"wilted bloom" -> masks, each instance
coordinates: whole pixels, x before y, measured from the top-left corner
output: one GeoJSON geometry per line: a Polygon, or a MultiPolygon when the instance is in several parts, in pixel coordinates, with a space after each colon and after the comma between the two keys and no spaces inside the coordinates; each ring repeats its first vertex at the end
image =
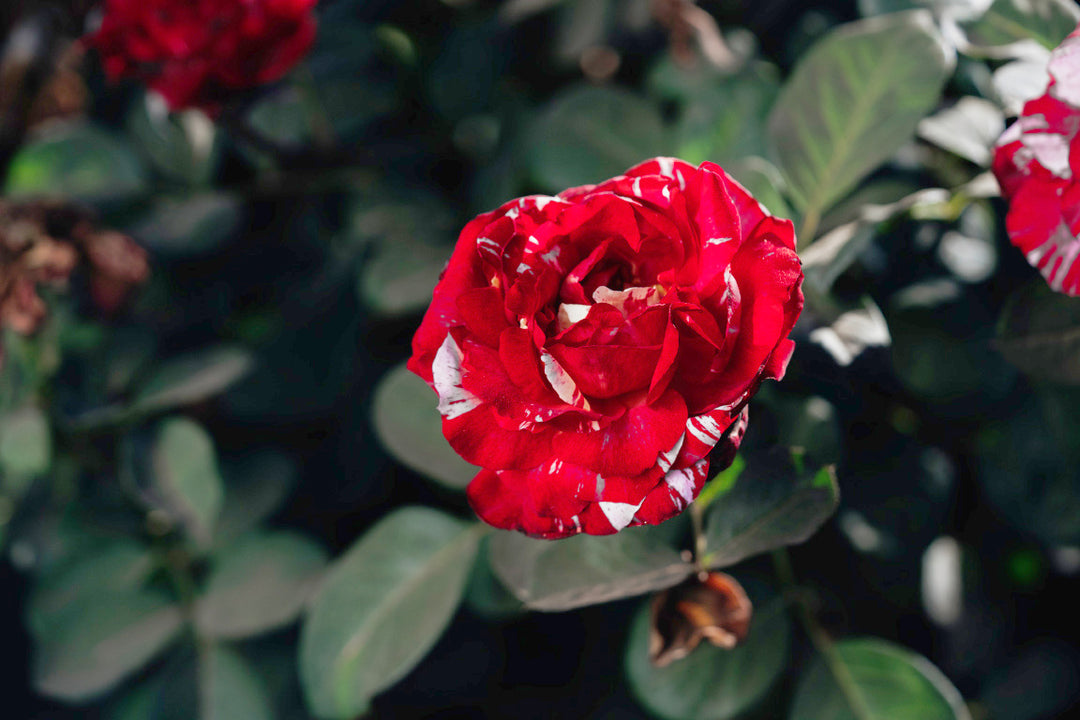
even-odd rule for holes
{"type": "Polygon", "coordinates": [[[748,635],[754,608],[741,585],[732,577],[724,573],[715,572],[693,577],[680,584],[657,595],[652,604],[649,650],[650,659],[654,665],[661,667],[688,656],[703,639],[718,647],[732,649],[748,635]]]}
{"type": "Polygon", "coordinates": [[[1071,295],[1080,295],[1080,185],[1080,34],[1079,27],[1052,53],[1048,68],[1051,80],[1044,94],[1026,103],[1018,120],[1004,132],[995,149],[993,168],[1009,206],[1006,223],[1010,239],[1041,272],[1052,289],[1071,295]]]}
{"type": "Polygon", "coordinates": [[[708,162],[697,168],[678,160],[658,157],[598,185],[569,189],[554,197],[532,196],[514,200],[471,221],[463,230],[414,342],[409,367],[437,391],[445,436],[460,455],[483,468],[468,486],[468,498],[479,516],[492,525],[546,538],[614,533],[629,525],[660,523],[684,510],[703,487],[714,447],[720,463],[729,463],[746,425],[745,407],[763,379],[782,377],[794,346],[787,336],[803,308],[802,277],[791,221],[776,219],[719,167],[708,162]]]}
{"type": "Polygon", "coordinates": [[[135,78],[163,96],[172,110],[195,107],[215,114],[224,100],[236,91],[279,80],[307,53],[315,37],[314,0],[105,0],[101,26],[88,42],[100,52],[106,74],[112,79],[135,78]]]}

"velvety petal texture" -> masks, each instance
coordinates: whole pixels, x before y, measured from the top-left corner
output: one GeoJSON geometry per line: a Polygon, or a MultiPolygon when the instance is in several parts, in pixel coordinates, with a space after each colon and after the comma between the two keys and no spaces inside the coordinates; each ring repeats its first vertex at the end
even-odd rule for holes
{"type": "Polygon", "coordinates": [[[782,378],[794,346],[788,336],[802,309],[802,274],[791,221],[774,218],[716,164],[695,167],[673,158],[656,158],[598,185],[570,189],[558,195],[521,197],[473,220],[464,229],[414,340],[409,367],[437,391],[445,438],[463,458],[483,468],[468,488],[468,499],[479,516],[492,525],[542,538],[561,538],[579,533],[610,534],[632,525],[657,524],[683,511],[698,496],[710,470],[710,457],[723,467],[730,463],[747,425],[747,403],[763,380],[782,378]]]}
{"type": "Polygon", "coordinates": [[[1022,114],[1002,135],[995,148],[993,169],[1009,206],[1006,225],[1011,242],[1023,252],[1029,263],[1038,268],[1053,290],[1074,296],[1080,295],[1080,188],[1080,68],[1080,31],[1078,27],[1051,55],[1048,68],[1051,80],[1043,95],[1025,104],[1022,114]]]}
{"type": "Polygon", "coordinates": [[[171,109],[199,108],[214,115],[229,93],[281,79],[308,51],[315,37],[314,0],[105,0],[101,26],[87,41],[100,53],[106,74],[111,79],[132,78],[140,80],[163,97],[171,109]]]}

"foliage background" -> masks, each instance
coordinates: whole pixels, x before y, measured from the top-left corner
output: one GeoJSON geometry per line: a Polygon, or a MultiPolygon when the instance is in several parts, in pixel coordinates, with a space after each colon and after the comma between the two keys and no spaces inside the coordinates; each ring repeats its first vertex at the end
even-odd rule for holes
{"type": "MultiPolygon", "coordinates": [[[[0,630],[9,711],[26,718],[214,717],[303,718],[321,710],[319,667],[301,681],[315,610],[296,622],[315,586],[327,593],[326,564],[377,605],[396,579],[378,574],[450,548],[425,588],[405,611],[379,619],[393,632],[413,631],[462,590],[463,603],[440,609],[449,621],[410,641],[397,677],[377,678],[349,714],[400,717],[699,717],[703,709],[679,707],[679,697],[723,688],[754,717],[787,717],[816,652],[781,603],[774,662],[730,661],[703,647],[684,666],[692,677],[656,678],[640,666],[642,598],[632,597],[557,613],[527,612],[489,569],[486,539],[474,566],[471,551],[479,538],[460,489],[469,476],[432,430],[432,399],[394,369],[408,354],[409,340],[459,227],[472,216],[517,195],[599,180],[655,154],[719,161],[777,213],[795,217],[812,293],[788,377],[754,400],[745,456],[779,445],[803,447],[816,463],[836,463],[842,500],[834,517],[789,555],[816,622],[832,637],[881,637],[929,658],[962,693],[972,717],[1014,720],[1061,717],[1079,700],[1080,666],[1073,606],[1080,567],[1080,484],[1077,479],[1075,301],[1052,296],[1003,234],[1003,204],[978,179],[1019,91],[1042,92],[1038,63],[1075,25],[1080,12],[1072,2],[888,0],[700,4],[717,21],[739,68],[686,70],[671,59],[674,38],[642,0],[474,2],[323,0],[317,48],[287,81],[248,98],[216,126],[197,116],[164,117],[136,86],[107,87],[92,56],[80,66],[87,104],[74,119],[4,132],[5,198],[50,195],[92,204],[104,222],[130,233],[152,254],[153,277],[131,306],[113,319],[94,314],[79,286],[49,297],[51,320],[33,339],[6,332],[0,389],[2,486],[0,630]],[[889,129],[903,111],[873,117],[862,135],[846,127],[829,141],[828,125],[855,116],[832,72],[792,73],[812,46],[844,22],[920,7],[919,23],[962,43],[935,67],[916,42],[856,51],[841,64],[850,91],[914,109],[913,126],[889,129]],[[108,668],[79,634],[149,614],[171,649],[132,654],[128,668],[108,668]],[[834,177],[797,165],[784,122],[814,123],[808,112],[777,114],[781,101],[829,115],[813,136],[827,157],[843,157],[835,143],[853,141],[847,168],[834,177]],[[362,544],[377,521],[405,504],[438,508],[441,515],[406,515],[382,565],[378,548],[362,544]],[[194,608],[214,588],[232,590],[217,613],[194,608]],[[197,634],[181,629],[177,606],[200,623],[197,634]],[[893,204],[925,187],[952,189],[893,204]]],[[[45,56],[82,30],[80,4],[6,4],[4,26],[39,17],[45,56]]],[[[778,596],[781,583],[767,555],[726,568],[758,597],[778,596]]],[[[348,635],[348,610],[363,601],[349,597],[322,629],[348,635]]],[[[673,546],[689,547],[686,518],[661,529],[673,546]]],[[[393,647],[367,664],[389,667],[393,647]]]]}

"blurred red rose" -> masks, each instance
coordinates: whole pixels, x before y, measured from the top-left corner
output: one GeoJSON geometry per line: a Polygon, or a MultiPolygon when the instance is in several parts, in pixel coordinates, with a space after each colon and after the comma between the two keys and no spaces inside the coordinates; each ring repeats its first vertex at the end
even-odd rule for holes
{"type": "Polygon", "coordinates": [[[195,107],[214,113],[231,92],[278,80],[300,60],[309,49],[315,37],[314,0],[105,0],[101,28],[87,39],[100,52],[106,74],[112,79],[137,78],[162,95],[172,110],[195,107]]]}
{"type": "Polygon", "coordinates": [[[1025,104],[1021,117],[1002,134],[995,149],[993,168],[1009,206],[1006,223],[1010,239],[1041,272],[1053,290],[1075,296],[1080,294],[1080,200],[1080,142],[1080,31],[1079,27],[1052,53],[1048,69],[1052,79],[1043,95],[1025,104]]]}
{"type": "Polygon", "coordinates": [[[614,533],[629,525],[660,523],[684,510],[703,487],[713,448],[729,464],[746,426],[745,406],[764,378],[781,378],[795,345],[787,337],[803,307],[802,276],[791,222],[774,218],[718,166],[707,162],[698,168],[671,158],[656,158],[598,185],[570,189],[554,197],[534,196],[514,200],[473,220],[463,230],[414,342],[409,367],[437,391],[445,436],[460,455],[482,468],[467,490],[477,515],[492,525],[544,538],[614,533]]]}

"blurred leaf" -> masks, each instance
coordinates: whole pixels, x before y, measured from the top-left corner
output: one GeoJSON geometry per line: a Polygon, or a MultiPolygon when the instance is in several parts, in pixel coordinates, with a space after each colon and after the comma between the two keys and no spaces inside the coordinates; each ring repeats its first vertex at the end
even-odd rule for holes
{"type": "Polygon", "coordinates": [[[31,672],[33,683],[37,691],[49,697],[72,702],[80,702],[92,699],[106,692],[148,662],[173,641],[182,626],[181,609],[162,593],[147,591],[135,591],[96,596],[83,606],[80,612],[70,614],[64,621],[52,625],[37,638],[31,672]]]}
{"type": "Polygon", "coordinates": [[[261,679],[240,655],[219,645],[215,645],[200,655],[199,672],[199,720],[271,720],[273,713],[261,679]]]}
{"type": "Polygon", "coordinates": [[[105,202],[127,200],[144,193],[147,188],[147,174],[139,159],[127,144],[109,132],[94,125],[77,124],[63,126],[22,146],[10,161],[4,192],[8,197],[43,196],[80,199],[89,202],[105,202]]]}
{"type": "Polygon", "coordinates": [[[780,90],[779,71],[773,64],[755,61],[737,75],[716,78],[694,95],[681,111],[675,130],[678,156],[695,165],[707,160],[725,165],[735,160],[752,156],[763,156],[768,152],[765,134],[765,120],[780,90]]]}
{"type": "Polygon", "coordinates": [[[916,9],[926,9],[955,20],[969,20],[979,17],[990,5],[993,0],[858,0],[858,7],[861,16],[868,17],[890,13],[916,9]]]}
{"type": "Polygon", "coordinates": [[[381,443],[396,459],[417,472],[455,490],[463,490],[480,469],[460,458],[442,435],[442,418],[436,407],[438,398],[422,379],[411,373],[402,362],[381,379],[376,387],[372,409],[374,429],[381,443]]]}
{"type": "Polygon", "coordinates": [[[48,419],[37,406],[27,405],[19,409],[0,415],[0,478],[8,491],[21,494],[28,481],[46,472],[52,462],[52,437],[48,419]]]}
{"type": "Polygon", "coordinates": [[[241,457],[223,459],[220,466],[224,480],[225,496],[214,534],[215,543],[220,547],[251,530],[276,512],[281,507],[296,484],[298,471],[297,463],[288,455],[273,448],[244,453],[241,457]]]}
{"type": "Polygon", "coordinates": [[[985,680],[981,703],[989,713],[989,717],[1013,720],[1035,720],[1067,717],[1080,699],[1080,657],[1075,646],[1059,638],[1049,638],[1036,641],[1011,652],[1007,661],[985,680]]]}
{"type": "Polygon", "coordinates": [[[253,365],[253,358],[247,351],[237,347],[223,345],[174,358],[162,364],[155,373],[140,389],[133,403],[133,409],[142,412],[153,412],[198,403],[219,394],[248,373],[253,365]]]}
{"type": "Polygon", "coordinates": [[[628,528],[615,535],[599,536],[580,535],[559,541],[537,540],[515,532],[497,532],[491,539],[491,563],[497,575],[516,596],[530,608],[548,611],[561,611],[629,597],[675,585],[694,571],[693,566],[681,558],[678,551],[656,539],[659,528],[628,528]]]}
{"type": "Polygon", "coordinates": [[[920,121],[917,130],[919,137],[941,147],[982,167],[990,166],[993,146],[1005,128],[1004,114],[995,103],[976,97],[965,96],[952,106],[920,121]]]}
{"type": "Polygon", "coordinates": [[[748,458],[746,466],[731,486],[720,490],[710,502],[705,518],[706,552],[703,562],[710,568],[723,568],[755,555],[784,546],[805,542],[835,511],[840,499],[834,469],[830,466],[812,470],[803,468],[802,454],[778,448],[764,456],[748,458]]]}
{"type": "Polygon", "coordinates": [[[748,156],[725,165],[725,170],[737,181],[747,189],[756,200],[766,208],[769,213],[777,217],[797,220],[796,215],[784,198],[782,191],[785,185],[782,175],[776,167],[762,158],[754,156],[748,156]]]}
{"type": "Polygon", "coordinates": [[[498,621],[524,613],[527,609],[505,586],[492,569],[490,558],[490,548],[492,536],[488,535],[482,539],[465,594],[465,602],[471,611],[490,621],[498,621]]]}
{"type": "Polygon", "coordinates": [[[482,22],[459,22],[446,34],[439,50],[426,75],[426,89],[432,105],[439,114],[453,121],[490,109],[500,77],[504,74],[509,53],[503,38],[502,26],[492,18],[482,22]]]}
{"type": "Polygon", "coordinates": [[[212,439],[199,425],[185,418],[171,418],[162,422],[157,431],[153,451],[152,491],[162,507],[182,525],[193,540],[202,547],[207,547],[211,541],[213,529],[222,505],[223,487],[212,439]]]}
{"type": "Polygon", "coordinates": [[[967,41],[973,48],[962,48],[966,52],[973,50],[992,57],[1017,57],[1016,44],[1034,41],[1048,49],[1052,49],[1061,43],[1080,21],[1080,7],[1070,0],[995,0],[990,8],[977,20],[963,26],[967,41]]]}
{"type": "Polygon", "coordinates": [[[171,113],[162,98],[147,91],[134,102],[127,119],[127,128],[138,148],[156,170],[169,179],[191,185],[202,185],[209,182],[216,171],[220,150],[217,126],[205,115],[198,111],[171,113]]]}
{"type": "Polygon", "coordinates": [[[784,445],[804,449],[811,460],[830,464],[839,462],[842,458],[844,439],[836,408],[830,402],[819,396],[804,398],[787,393],[778,393],[770,404],[776,413],[779,426],[779,435],[784,445]]]}
{"type": "Polygon", "coordinates": [[[822,213],[911,138],[920,119],[937,103],[942,87],[955,65],[954,54],[944,44],[928,12],[914,11],[887,15],[843,26],[817,43],[799,62],[773,107],[768,126],[772,155],[787,179],[792,199],[805,216],[804,226],[813,230],[822,213]],[[912,57],[920,57],[919,63],[909,62],[912,57]]]}
{"type": "Polygon", "coordinates": [[[1080,455],[1076,440],[1080,435],[1080,415],[1077,411],[1079,397],[1075,389],[1049,386],[1026,398],[1013,414],[985,427],[978,438],[979,466],[977,477],[991,505],[1019,528],[1048,545],[1080,545],[1080,476],[1076,471],[1080,455]]]}
{"type": "Polygon", "coordinates": [[[651,617],[651,601],[642,603],[632,623],[624,663],[630,687],[638,701],[656,715],[667,720],[727,720],[740,717],[764,699],[789,661],[790,625],[784,601],[776,599],[763,604],[761,594],[750,592],[756,608],[747,639],[734,649],[725,649],[703,642],[687,656],[663,667],[655,667],[649,660],[651,617]]]}
{"type": "Polygon", "coordinates": [[[326,554],[317,544],[303,536],[287,532],[251,534],[219,552],[213,559],[203,592],[196,601],[195,620],[200,631],[208,637],[235,639],[261,634],[292,622],[299,614],[321,578],[326,562],[326,554]]]}
{"type": "Polygon", "coordinates": [[[155,254],[175,258],[189,258],[214,251],[241,229],[245,211],[236,197],[222,193],[205,193],[180,198],[166,197],[155,200],[146,212],[128,231],[155,254]]]}
{"type": "Polygon", "coordinates": [[[67,567],[47,575],[35,585],[25,607],[26,621],[29,630],[35,634],[46,634],[52,626],[80,615],[85,608],[113,594],[123,595],[140,589],[154,569],[155,565],[149,547],[124,538],[91,550],[67,567]]]}
{"type": "Polygon", "coordinates": [[[880,310],[870,297],[863,297],[861,306],[841,313],[828,325],[821,326],[811,331],[808,340],[822,346],[839,366],[847,367],[867,349],[877,347],[886,348],[890,346],[892,341],[887,323],[880,310]]]}
{"type": "Polygon", "coordinates": [[[1043,280],[1039,279],[1011,296],[1002,313],[994,345],[1007,360],[1025,373],[1036,379],[1075,385],[1080,383],[1080,298],[1070,297],[1050,289],[1043,280]]]}
{"type": "Polygon", "coordinates": [[[303,624],[300,643],[300,671],[308,704],[315,715],[325,718],[351,718],[363,713],[374,695],[401,679],[432,647],[450,620],[461,599],[480,537],[480,526],[466,524],[443,513],[423,507],[404,507],[385,517],[335,562],[303,624]]]}
{"type": "Polygon", "coordinates": [[[531,142],[526,143],[531,174],[540,185],[554,191],[588,183],[595,183],[620,174],[636,164],[664,153],[668,146],[666,132],[657,109],[645,99],[628,91],[609,87],[575,86],[561,93],[542,109],[533,129],[531,142]]]}
{"type": "Polygon", "coordinates": [[[1021,59],[1005,63],[994,71],[992,78],[993,87],[1007,115],[1015,116],[1020,114],[1025,103],[1043,94],[1049,83],[1050,78],[1047,66],[1049,59],[1048,55],[1037,59],[1021,59]]]}
{"type": "Polygon", "coordinates": [[[802,677],[797,687],[788,720],[971,720],[959,693],[944,675],[926,659],[902,647],[875,638],[842,640],[833,646],[834,654],[828,665],[819,658],[802,677]]]}
{"type": "Polygon", "coordinates": [[[219,644],[209,644],[194,658],[178,658],[150,679],[137,686],[118,702],[114,703],[107,716],[108,720],[271,720],[276,716],[263,680],[244,658],[233,650],[219,644]]]}

